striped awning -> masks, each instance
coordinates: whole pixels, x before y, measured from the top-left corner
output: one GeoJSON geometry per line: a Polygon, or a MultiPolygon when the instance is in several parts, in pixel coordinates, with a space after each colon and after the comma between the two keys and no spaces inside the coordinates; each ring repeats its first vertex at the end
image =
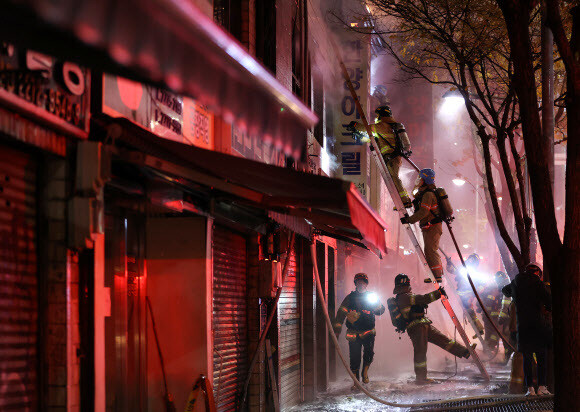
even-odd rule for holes
{"type": "Polygon", "coordinates": [[[192,97],[229,121],[235,122],[237,128],[259,137],[287,155],[299,159],[306,151],[306,131],[317,123],[317,116],[277,80],[228,33],[217,25],[189,0],[10,0],[3,3],[0,14],[0,39],[67,60],[76,62],[90,69],[100,70],[167,89],[179,94],[192,97]]]}

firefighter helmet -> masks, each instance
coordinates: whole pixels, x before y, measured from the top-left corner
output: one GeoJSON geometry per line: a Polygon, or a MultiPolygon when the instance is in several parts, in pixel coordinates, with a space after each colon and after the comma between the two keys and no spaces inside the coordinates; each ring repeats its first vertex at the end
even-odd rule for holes
{"type": "Polygon", "coordinates": [[[395,278],[395,282],[394,280],[395,286],[393,292],[395,294],[403,293],[409,291],[410,291],[411,286],[410,285],[410,281],[409,277],[405,274],[403,273],[399,273],[395,278]]]}
{"type": "Polygon", "coordinates": [[[510,280],[507,274],[502,271],[499,271],[495,273],[495,280],[496,284],[500,287],[507,285],[510,281],[510,280]]]}
{"type": "Polygon", "coordinates": [[[531,274],[535,274],[541,278],[542,276],[542,270],[538,263],[533,262],[528,264],[527,264],[525,268],[525,272],[531,274]]]}
{"type": "Polygon", "coordinates": [[[426,169],[422,169],[419,173],[419,177],[423,180],[425,184],[434,184],[435,172],[434,170],[429,168],[424,168],[426,169]]]}
{"type": "Polygon", "coordinates": [[[383,105],[376,108],[375,113],[380,117],[392,117],[392,113],[391,108],[387,105],[383,105]]]}
{"type": "Polygon", "coordinates": [[[368,279],[368,275],[365,273],[360,272],[362,273],[357,273],[354,277],[354,283],[356,284],[357,281],[360,280],[364,281],[368,286],[369,281],[368,279]]]}
{"type": "Polygon", "coordinates": [[[466,264],[467,265],[473,267],[478,267],[481,259],[480,256],[476,253],[471,253],[473,254],[469,255],[465,262],[466,264]]]}

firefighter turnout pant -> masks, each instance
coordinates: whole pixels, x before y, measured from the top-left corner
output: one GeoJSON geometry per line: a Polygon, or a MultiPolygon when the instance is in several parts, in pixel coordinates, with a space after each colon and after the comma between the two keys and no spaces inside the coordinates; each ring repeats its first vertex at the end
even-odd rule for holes
{"type": "Polygon", "coordinates": [[[427,377],[427,350],[429,342],[438,346],[457,357],[466,357],[469,353],[467,348],[454,340],[447,337],[429,323],[421,323],[406,329],[413,345],[414,355],[414,368],[417,380],[425,380],[427,377]]]}
{"type": "Polygon", "coordinates": [[[468,316],[472,319],[477,328],[479,333],[482,335],[484,334],[484,327],[477,315],[471,304],[474,297],[473,293],[469,290],[470,291],[464,290],[458,291],[458,295],[461,301],[466,314],[468,316]]]}
{"type": "Polygon", "coordinates": [[[439,244],[442,233],[442,223],[436,223],[422,229],[424,244],[424,251],[426,260],[430,268],[437,280],[441,279],[443,275],[443,268],[440,256],[438,252],[439,244]]]}
{"type": "MultiPolygon", "coordinates": [[[[495,329],[489,319],[484,314],[483,319],[485,333],[484,337],[485,345],[488,350],[492,350],[498,347],[499,343],[499,338],[495,329]]],[[[497,316],[493,316],[491,312],[490,308],[486,308],[490,314],[497,325],[498,321],[497,316]]]]}
{"type": "Polygon", "coordinates": [[[409,196],[400,179],[399,175],[399,171],[402,164],[402,157],[400,156],[390,159],[388,155],[384,155],[383,158],[387,167],[388,171],[392,178],[394,184],[404,204],[411,202],[409,196]]]}
{"type": "Polygon", "coordinates": [[[347,338],[349,345],[350,368],[353,373],[359,380],[359,372],[361,368],[361,350],[362,352],[363,367],[372,363],[374,356],[375,333],[373,329],[367,333],[354,333],[349,336],[347,331],[347,338]]]}

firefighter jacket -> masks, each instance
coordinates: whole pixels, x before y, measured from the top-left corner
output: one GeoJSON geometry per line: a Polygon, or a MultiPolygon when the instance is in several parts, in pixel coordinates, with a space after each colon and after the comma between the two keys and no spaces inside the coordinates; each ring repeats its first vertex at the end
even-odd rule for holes
{"type": "Polygon", "coordinates": [[[519,273],[511,283],[502,289],[503,294],[513,299],[516,307],[517,329],[517,337],[519,350],[522,350],[539,345],[548,345],[551,341],[551,326],[548,322],[543,313],[544,310],[551,311],[551,296],[549,290],[539,277],[533,274],[519,273]]]}
{"type": "Polygon", "coordinates": [[[355,290],[346,296],[338,310],[334,326],[334,331],[337,335],[340,333],[343,323],[346,318],[347,336],[347,340],[354,340],[358,335],[362,338],[367,336],[376,334],[375,327],[375,316],[380,316],[385,312],[385,308],[380,302],[370,303],[368,297],[371,292],[360,293],[355,290]],[[356,312],[356,316],[346,316],[352,311],[356,312]]]}
{"type": "MultiPolygon", "coordinates": [[[[410,147],[399,148],[394,129],[398,129],[402,127],[398,122],[397,124],[392,117],[382,119],[376,123],[370,125],[373,135],[376,139],[380,151],[383,156],[392,156],[395,149],[409,151],[410,147]]],[[[358,123],[355,127],[357,131],[364,133],[367,132],[363,124],[358,123]]]]}
{"type": "Polygon", "coordinates": [[[499,295],[500,299],[501,297],[501,302],[499,311],[498,316],[498,320],[501,325],[507,325],[510,321],[510,310],[512,299],[506,296],[501,293],[501,289],[498,287],[499,295]]]}
{"type": "Polygon", "coordinates": [[[437,198],[434,192],[436,188],[434,184],[427,185],[423,185],[415,197],[414,201],[415,209],[415,213],[407,218],[407,222],[412,223],[420,222],[420,226],[424,231],[436,224],[441,224],[441,220],[439,217],[439,208],[437,198]]]}
{"type": "MultiPolygon", "coordinates": [[[[500,311],[502,307],[502,297],[503,295],[495,283],[493,285],[489,285],[483,289],[480,293],[480,297],[485,308],[488,312],[492,318],[498,318],[500,311]]],[[[481,312],[481,309],[479,308],[478,312],[481,312]]]]}
{"type": "Polygon", "coordinates": [[[438,289],[434,291],[423,295],[415,294],[408,292],[397,294],[395,298],[396,300],[402,315],[408,323],[406,329],[410,329],[419,324],[432,323],[425,315],[425,310],[429,304],[441,298],[441,293],[438,289]]]}

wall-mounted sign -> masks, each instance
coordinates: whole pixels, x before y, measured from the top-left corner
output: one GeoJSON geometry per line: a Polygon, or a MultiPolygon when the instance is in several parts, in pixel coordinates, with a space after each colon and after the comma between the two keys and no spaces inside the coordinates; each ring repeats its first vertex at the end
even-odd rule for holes
{"type": "MultiPolygon", "coordinates": [[[[340,100],[336,109],[338,114],[335,118],[336,144],[334,150],[340,164],[339,173],[341,179],[353,182],[364,196],[368,196],[368,169],[369,163],[367,157],[366,145],[358,141],[353,140],[352,133],[345,129],[352,120],[361,122],[361,116],[357,109],[346,82],[342,83],[340,100]]],[[[356,33],[346,32],[341,34],[340,48],[344,58],[344,62],[354,87],[364,109],[368,114],[369,66],[369,41],[356,33]]]]}
{"type": "Polygon", "coordinates": [[[84,131],[88,131],[88,93],[90,82],[89,71],[73,63],[62,61],[40,53],[29,50],[17,48],[10,44],[1,41],[0,46],[0,92],[3,100],[8,100],[20,107],[39,108],[52,115],[44,119],[58,123],[62,122],[84,131]],[[18,101],[25,103],[19,105],[18,101]]]}
{"type": "Polygon", "coordinates": [[[113,117],[124,117],[152,132],[160,137],[211,150],[214,148],[213,115],[206,108],[190,98],[179,96],[165,90],[141,84],[116,76],[105,74],[103,80],[103,112],[113,117]]]}

